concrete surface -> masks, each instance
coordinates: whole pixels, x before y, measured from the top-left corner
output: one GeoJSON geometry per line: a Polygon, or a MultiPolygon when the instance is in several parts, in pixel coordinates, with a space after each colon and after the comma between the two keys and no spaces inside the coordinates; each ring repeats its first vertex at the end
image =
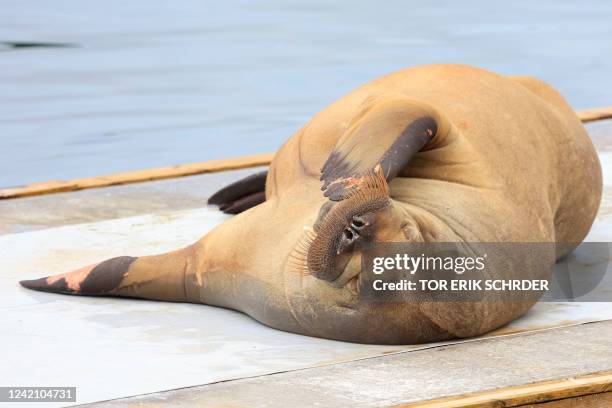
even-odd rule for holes
{"type": "MultiPolygon", "coordinates": [[[[227,217],[216,210],[199,209],[160,213],[52,228],[0,236],[0,345],[11,352],[3,356],[0,378],[15,385],[60,384],[77,387],[77,402],[84,403],[312,367],[384,355],[401,351],[416,350],[440,345],[376,346],[331,341],[281,332],[264,326],[237,312],[202,305],[180,304],[135,300],[68,296],[30,291],[17,285],[18,280],[67,271],[108,258],[127,254],[137,256],[168,251],[191,243],[227,217]],[[95,366],[95,376],[90,375],[95,366]]],[[[558,326],[563,326],[612,318],[612,310],[607,303],[540,303],[525,316],[490,334],[494,336],[558,326]]]]}
{"type": "Polygon", "coordinates": [[[180,178],[73,192],[5,200],[0,200],[0,234],[30,231],[56,226],[90,222],[126,217],[157,212],[164,212],[204,207],[211,193],[247,175],[265,169],[261,167],[210,174],[205,174],[180,178]]]}
{"type": "Polygon", "coordinates": [[[262,407],[380,407],[534,382],[571,377],[612,368],[612,321],[604,322],[446,346],[409,353],[400,353],[363,360],[252,378],[231,381],[136,397],[87,405],[92,408],[149,407],[262,407]]]}

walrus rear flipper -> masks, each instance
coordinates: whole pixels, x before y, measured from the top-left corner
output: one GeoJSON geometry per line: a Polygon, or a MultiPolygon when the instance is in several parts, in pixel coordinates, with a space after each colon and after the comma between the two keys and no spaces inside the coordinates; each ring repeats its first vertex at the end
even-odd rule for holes
{"type": "Polygon", "coordinates": [[[218,205],[221,211],[228,214],[237,214],[264,202],[265,200],[265,184],[268,170],[250,175],[225,187],[218,191],[209,198],[208,204],[213,205],[218,205]]]}
{"type": "Polygon", "coordinates": [[[21,285],[27,288],[40,291],[78,295],[99,296],[116,296],[180,302],[188,302],[191,297],[186,293],[185,276],[191,262],[191,246],[181,250],[161,255],[138,257],[125,256],[114,258],[67,273],[33,280],[26,280],[20,281],[21,285]]]}

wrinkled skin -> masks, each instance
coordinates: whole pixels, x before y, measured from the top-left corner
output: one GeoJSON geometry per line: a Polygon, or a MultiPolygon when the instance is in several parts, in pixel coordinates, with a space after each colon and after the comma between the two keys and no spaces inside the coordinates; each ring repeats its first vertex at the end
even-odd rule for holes
{"type": "MultiPolygon", "coordinates": [[[[357,283],[361,272],[359,247],[347,238],[327,236],[319,229],[307,232],[323,222],[327,210],[343,203],[345,197],[332,201],[321,192],[321,171],[333,150],[355,135],[355,126],[371,131],[348,158],[356,163],[380,162],[376,152],[378,140],[397,138],[390,122],[407,125],[415,117],[435,118],[436,129],[426,128],[430,137],[406,165],[397,168],[398,175],[389,182],[388,205],[374,212],[359,215],[352,238],[371,242],[581,242],[590,228],[600,203],[602,181],[598,157],[581,123],[566,102],[554,89],[538,80],[525,77],[508,78],[481,69],[457,65],[433,65],[408,69],[374,80],[342,98],[317,115],[286,142],[276,154],[267,176],[264,202],[224,222],[193,245],[173,253],[97,264],[73,273],[23,282],[24,286],[39,290],[88,295],[112,295],[208,304],[242,311],[270,327],[308,335],[354,342],[401,344],[426,342],[479,335],[503,325],[525,313],[535,301],[513,302],[420,303],[416,302],[373,303],[362,300],[357,283]],[[307,234],[332,242],[343,241],[341,254],[330,260],[319,276],[292,262],[297,248],[307,234]],[[375,122],[394,108],[398,113],[392,119],[375,122]]],[[[530,272],[509,270],[494,271],[497,278],[531,278],[530,272]]]]}

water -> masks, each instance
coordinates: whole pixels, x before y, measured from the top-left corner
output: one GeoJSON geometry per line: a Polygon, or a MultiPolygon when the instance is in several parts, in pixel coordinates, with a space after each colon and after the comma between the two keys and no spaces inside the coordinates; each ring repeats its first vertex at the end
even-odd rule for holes
{"type": "Polygon", "coordinates": [[[0,187],[54,179],[64,179],[273,151],[315,113],[356,86],[383,74],[412,65],[441,62],[470,63],[505,74],[528,74],[542,78],[557,87],[576,109],[612,104],[612,1],[515,1],[502,3],[486,1],[388,1],[380,2],[332,1],[172,1],[116,0],[92,3],[75,0],[4,0],[0,6],[0,41],[70,43],[74,47],[0,47],[0,187]]]}

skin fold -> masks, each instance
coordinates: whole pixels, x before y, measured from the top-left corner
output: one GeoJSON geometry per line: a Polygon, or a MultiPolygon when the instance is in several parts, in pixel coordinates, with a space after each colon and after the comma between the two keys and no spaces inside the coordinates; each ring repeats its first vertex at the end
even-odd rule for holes
{"type": "MultiPolygon", "coordinates": [[[[275,156],[265,180],[265,197],[254,188],[244,188],[245,196],[232,207],[238,213],[188,248],[156,256],[115,258],[71,273],[21,282],[23,286],[38,290],[71,294],[119,296],[204,304],[240,310],[266,325],[282,330],[318,337],[364,343],[408,344],[475,336],[493,330],[524,314],[536,301],[497,302],[494,298],[471,302],[373,302],[365,300],[359,290],[361,244],[383,242],[539,242],[580,243],[588,233],[600,204],[602,186],[601,169],[594,147],[577,116],[558,92],[543,82],[530,77],[506,77],[481,69],[460,65],[431,65],[407,69],[376,79],[346,95],[312,118],[305,126],[288,139],[275,156]]],[[[532,279],[538,271],[508,267],[492,271],[494,279],[532,279]]],[[[572,249],[571,244],[554,255],[558,259],[572,249]]],[[[263,176],[255,176],[253,183],[263,188],[263,176]]]]}

